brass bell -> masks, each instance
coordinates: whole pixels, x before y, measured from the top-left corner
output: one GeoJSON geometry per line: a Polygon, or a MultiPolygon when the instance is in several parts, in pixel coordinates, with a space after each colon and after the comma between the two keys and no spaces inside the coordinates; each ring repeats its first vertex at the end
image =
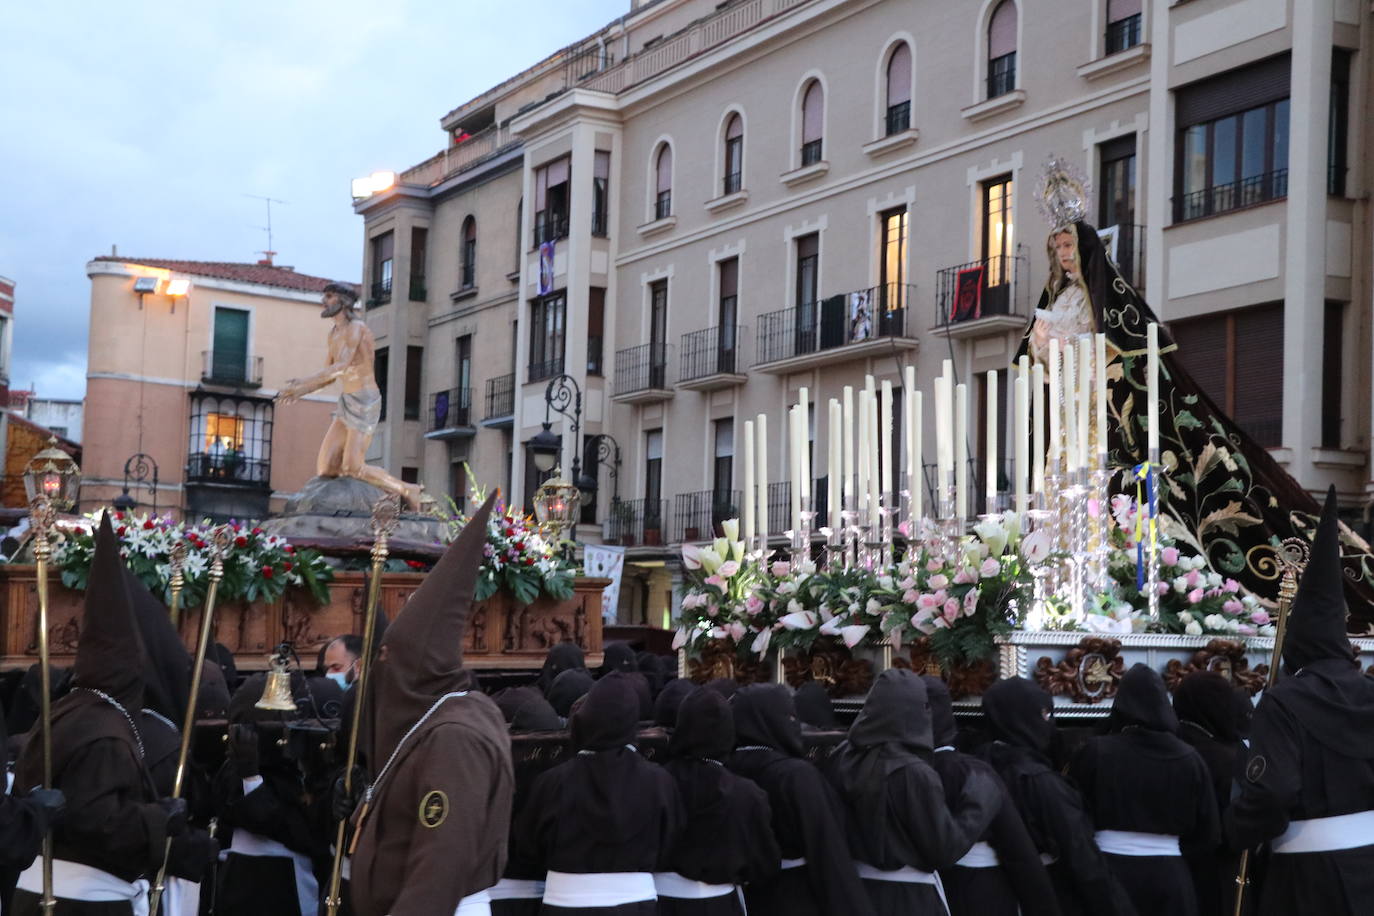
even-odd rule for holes
{"type": "Polygon", "coordinates": [[[286,712],[295,712],[297,708],[292,694],[288,660],[289,647],[281,646],[272,659],[262,695],[255,707],[259,709],[286,712]]]}

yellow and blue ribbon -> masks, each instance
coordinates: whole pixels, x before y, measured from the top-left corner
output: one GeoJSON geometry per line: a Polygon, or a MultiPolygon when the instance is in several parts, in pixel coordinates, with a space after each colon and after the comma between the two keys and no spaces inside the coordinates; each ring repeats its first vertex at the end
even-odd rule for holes
{"type": "Polygon", "coordinates": [[[1136,479],[1136,501],[1137,505],[1135,534],[1137,553],[1137,591],[1143,591],[1145,586],[1145,520],[1148,516],[1148,537],[1150,556],[1155,554],[1157,543],[1157,529],[1158,496],[1156,483],[1157,467],[1147,461],[1133,467],[1133,474],[1136,479]],[[1144,499],[1142,500],[1142,485],[1144,489],[1144,499]]]}

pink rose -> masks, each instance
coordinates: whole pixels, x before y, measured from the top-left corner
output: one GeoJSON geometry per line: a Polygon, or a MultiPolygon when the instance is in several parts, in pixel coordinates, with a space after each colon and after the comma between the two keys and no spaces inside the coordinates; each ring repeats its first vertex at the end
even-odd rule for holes
{"type": "Polygon", "coordinates": [[[1271,621],[1270,615],[1263,609],[1258,609],[1250,615],[1250,620],[1258,626],[1263,626],[1268,625],[1271,621]]]}
{"type": "Polygon", "coordinates": [[[991,578],[997,576],[1001,571],[1000,563],[995,559],[990,557],[984,560],[980,569],[980,574],[982,578],[991,578]]]}
{"type": "Polygon", "coordinates": [[[1201,576],[1198,570],[1192,570],[1187,574],[1186,579],[1187,585],[1190,589],[1195,588],[1201,584],[1201,576]]]}
{"type": "Polygon", "coordinates": [[[963,602],[963,611],[966,616],[972,616],[976,613],[979,594],[978,589],[970,589],[965,595],[963,602]]]}
{"type": "Polygon", "coordinates": [[[1168,594],[1170,590],[1170,584],[1166,582],[1160,582],[1157,587],[1158,595],[1163,596],[1168,594]]]}
{"type": "Polygon", "coordinates": [[[973,573],[968,567],[960,567],[956,573],[953,579],[954,584],[958,585],[969,584],[975,580],[973,573]]]}
{"type": "Polygon", "coordinates": [[[720,575],[711,575],[704,580],[704,584],[708,586],[712,586],[723,589],[725,587],[725,583],[720,575]]]}
{"type": "Polygon", "coordinates": [[[727,560],[719,568],[719,575],[724,578],[730,578],[737,574],[739,570],[739,563],[733,560],[727,560]]]}
{"type": "Polygon", "coordinates": [[[738,643],[742,640],[746,632],[746,628],[743,623],[736,622],[732,622],[725,627],[732,640],[738,643]]]}
{"type": "Polygon", "coordinates": [[[1237,615],[1242,612],[1244,605],[1239,601],[1235,599],[1231,599],[1224,602],[1222,606],[1222,610],[1229,615],[1237,615]]]}
{"type": "Polygon", "coordinates": [[[1243,635],[1249,636],[1253,636],[1257,634],[1257,629],[1252,626],[1242,624],[1238,626],[1238,632],[1243,635]]]}
{"type": "Polygon", "coordinates": [[[904,603],[911,604],[915,604],[919,597],[918,593],[913,589],[907,589],[903,594],[902,599],[904,603]]]}
{"type": "Polygon", "coordinates": [[[775,561],[771,566],[771,573],[774,578],[785,578],[790,572],[790,563],[786,561],[775,561]]]}
{"type": "Polygon", "coordinates": [[[928,586],[937,591],[945,588],[949,585],[949,581],[948,577],[942,574],[935,574],[930,577],[928,581],[928,586]]]}
{"type": "Polygon", "coordinates": [[[1188,593],[1187,598],[1190,604],[1198,604],[1203,599],[1204,595],[1203,589],[1199,588],[1195,588],[1188,593]]]}
{"type": "Polygon", "coordinates": [[[1164,547],[1161,553],[1161,560],[1164,565],[1171,566],[1177,565],[1179,560],[1179,550],[1175,547],[1164,547]]]}
{"type": "Polygon", "coordinates": [[[714,603],[707,606],[706,611],[707,616],[713,618],[719,614],[719,607],[714,603]]]}
{"type": "Polygon", "coordinates": [[[932,611],[939,603],[933,595],[929,594],[922,594],[917,597],[916,603],[917,607],[924,611],[932,611]]]}
{"type": "Polygon", "coordinates": [[[941,604],[945,602],[947,597],[947,593],[943,588],[934,592],[932,596],[937,604],[941,604]]]}
{"type": "Polygon", "coordinates": [[[1234,594],[1239,592],[1240,585],[1235,579],[1226,579],[1222,587],[1225,592],[1234,594]]]}
{"type": "Polygon", "coordinates": [[[949,598],[945,603],[943,607],[943,615],[947,621],[952,622],[958,618],[960,614],[961,606],[959,600],[955,598],[949,598]]]}
{"type": "Polygon", "coordinates": [[[752,616],[761,613],[765,605],[762,599],[754,595],[750,595],[745,602],[745,607],[748,614],[752,616]]]}
{"type": "Polygon", "coordinates": [[[897,527],[900,534],[905,538],[911,538],[912,526],[910,520],[900,522],[897,527]]]}
{"type": "Polygon", "coordinates": [[[913,577],[909,576],[898,582],[898,587],[903,590],[913,589],[916,585],[916,581],[913,577]]]}
{"type": "Polygon", "coordinates": [[[911,617],[911,625],[922,633],[930,633],[934,628],[932,621],[932,614],[927,611],[919,611],[911,617]]]}
{"type": "Polygon", "coordinates": [[[937,573],[942,569],[943,565],[941,561],[937,559],[929,559],[926,565],[927,571],[933,573],[937,573]]]}

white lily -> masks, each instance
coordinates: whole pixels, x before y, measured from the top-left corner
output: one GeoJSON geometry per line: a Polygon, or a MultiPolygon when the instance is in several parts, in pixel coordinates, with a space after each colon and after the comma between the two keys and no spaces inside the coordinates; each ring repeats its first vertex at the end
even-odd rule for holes
{"type": "Polygon", "coordinates": [[[739,537],[739,518],[727,519],[721,522],[721,528],[726,539],[732,542],[738,541],[739,537]]]}
{"type": "Polygon", "coordinates": [[[852,625],[841,628],[841,636],[846,646],[852,649],[855,646],[866,636],[871,629],[869,625],[852,625]]]}
{"type": "Polygon", "coordinates": [[[785,629],[794,630],[812,629],[817,626],[818,618],[814,612],[806,611],[800,611],[787,614],[780,618],[780,622],[785,629]]]}

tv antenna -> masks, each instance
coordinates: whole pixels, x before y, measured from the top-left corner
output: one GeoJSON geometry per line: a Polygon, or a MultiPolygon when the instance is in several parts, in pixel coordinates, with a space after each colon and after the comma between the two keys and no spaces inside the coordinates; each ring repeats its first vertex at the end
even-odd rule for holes
{"type": "Polygon", "coordinates": [[[273,249],[271,215],[272,203],[287,204],[288,202],[266,196],[244,193],[243,196],[264,201],[266,208],[267,223],[265,227],[258,227],[267,233],[267,250],[260,252],[265,255],[269,263],[277,252],[273,249]]]}

